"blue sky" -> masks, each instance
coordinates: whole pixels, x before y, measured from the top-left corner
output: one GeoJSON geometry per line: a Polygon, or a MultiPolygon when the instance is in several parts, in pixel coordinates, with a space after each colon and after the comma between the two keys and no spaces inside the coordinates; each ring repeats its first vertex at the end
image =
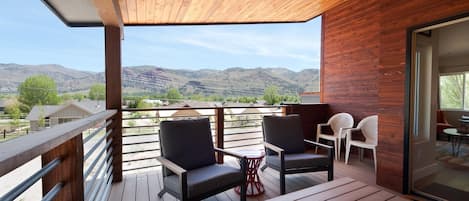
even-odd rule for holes
{"type": "MultiPolygon", "coordinates": [[[[320,17],[306,23],[284,24],[191,26],[124,27],[124,40],[122,44],[122,66],[153,65],[167,68],[188,69],[223,69],[231,67],[285,67],[295,71],[307,68],[319,68],[320,58],[320,17]]],[[[94,71],[104,71],[104,37],[103,28],[67,28],[40,0],[5,0],[0,8],[0,63],[37,64],[57,64],[81,70],[94,71]]]]}

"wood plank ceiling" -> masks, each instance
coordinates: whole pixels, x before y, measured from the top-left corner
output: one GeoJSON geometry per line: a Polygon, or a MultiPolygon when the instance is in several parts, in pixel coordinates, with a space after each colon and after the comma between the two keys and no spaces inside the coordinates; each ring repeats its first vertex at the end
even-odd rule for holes
{"type": "Polygon", "coordinates": [[[119,4],[124,24],[127,25],[147,25],[170,24],[212,24],[245,23],[293,22],[302,22],[307,21],[319,15],[329,9],[346,0],[119,0],[119,4]]]}

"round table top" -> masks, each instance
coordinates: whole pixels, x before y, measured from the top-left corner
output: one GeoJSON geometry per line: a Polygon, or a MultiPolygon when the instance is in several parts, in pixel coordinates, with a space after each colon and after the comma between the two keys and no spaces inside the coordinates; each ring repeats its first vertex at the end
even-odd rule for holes
{"type": "Polygon", "coordinates": [[[244,156],[246,156],[246,158],[251,159],[261,158],[264,157],[265,154],[264,151],[258,150],[237,150],[239,151],[235,151],[235,152],[240,154],[244,156]]]}
{"type": "Polygon", "coordinates": [[[445,134],[452,135],[456,136],[469,137],[469,133],[461,133],[457,132],[457,129],[455,128],[446,128],[448,129],[444,129],[443,131],[445,134]]]}

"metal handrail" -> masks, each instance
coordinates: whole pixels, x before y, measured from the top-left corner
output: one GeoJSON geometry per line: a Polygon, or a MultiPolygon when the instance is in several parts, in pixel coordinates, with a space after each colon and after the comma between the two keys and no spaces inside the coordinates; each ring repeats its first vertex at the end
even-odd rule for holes
{"type": "Polygon", "coordinates": [[[103,120],[111,118],[118,111],[114,110],[108,110],[96,114],[86,118],[58,125],[51,128],[36,132],[34,135],[27,135],[20,138],[16,138],[0,144],[0,177],[31,160],[53,149],[79,135],[86,130],[94,126],[103,120]]]}
{"type": "Polygon", "coordinates": [[[1,196],[0,200],[5,201],[12,201],[16,199],[16,198],[42,178],[44,176],[50,172],[61,163],[61,159],[60,158],[56,158],[50,162],[38,171],[28,178],[19,184],[14,188],[8,192],[2,197],[1,196]]]}
{"type": "Polygon", "coordinates": [[[84,156],[84,161],[85,161],[91,156],[104,140],[108,138],[108,136],[112,133],[113,129],[109,129],[104,136],[101,137],[92,147],[84,156]]]}
{"type": "Polygon", "coordinates": [[[65,185],[61,182],[59,183],[58,183],[43,197],[42,201],[52,201],[55,197],[60,191],[63,187],[65,185]]]}
{"type": "Polygon", "coordinates": [[[112,120],[109,120],[99,128],[89,135],[85,138],[83,140],[83,144],[85,144],[92,138],[102,130],[108,126],[112,123],[112,120]]]}
{"type": "Polygon", "coordinates": [[[112,138],[111,140],[109,140],[106,144],[105,148],[99,152],[98,156],[92,163],[85,172],[84,174],[84,178],[87,178],[96,165],[98,161],[99,157],[100,159],[101,157],[105,151],[109,148],[112,142],[112,138]]]}

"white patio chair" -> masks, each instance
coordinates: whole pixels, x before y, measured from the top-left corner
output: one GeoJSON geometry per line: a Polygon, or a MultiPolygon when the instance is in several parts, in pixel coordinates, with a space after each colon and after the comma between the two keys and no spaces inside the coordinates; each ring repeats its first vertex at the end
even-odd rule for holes
{"type": "MultiPolygon", "coordinates": [[[[362,148],[371,149],[373,150],[373,156],[375,171],[376,173],[376,167],[377,162],[376,153],[376,149],[378,142],[378,115],[373,115],[365,118],[360,121],[356,128],[350,129],[347,130],[346,153],[345,163],[348,164],[349,155],[351,146],[354,146],[362,148]],[[360,130],[365,138],[365,141],[352,140],[352,135],[353,131],[357,131],[360,130]]],[[[360,159],[362,159],[363,150],[360,150],[360,159]]]]}
{"type": "MultiPolygon", "coordinates": [[[[335,154],[335,159],[338,160],[340,159],[340,150],[341,140],[345,138],[346,134],[345,130],[348,129],[352,128],[354,122],[353,118],[350,114],[346,113],[339,113],[334,115],[329,119],[327,123],[319,124],[318,123],[317,130],[316,141],[319,142],[319,139],[323,139],[327,140],[332,141],[334,142],[335,154]],[[321,128],[325,126],[330,126],[333,131],[333,135],[327,134],[321,132],[321,128]]],[[[317,147],[316,150],[317,152],[317,147]]]]}

